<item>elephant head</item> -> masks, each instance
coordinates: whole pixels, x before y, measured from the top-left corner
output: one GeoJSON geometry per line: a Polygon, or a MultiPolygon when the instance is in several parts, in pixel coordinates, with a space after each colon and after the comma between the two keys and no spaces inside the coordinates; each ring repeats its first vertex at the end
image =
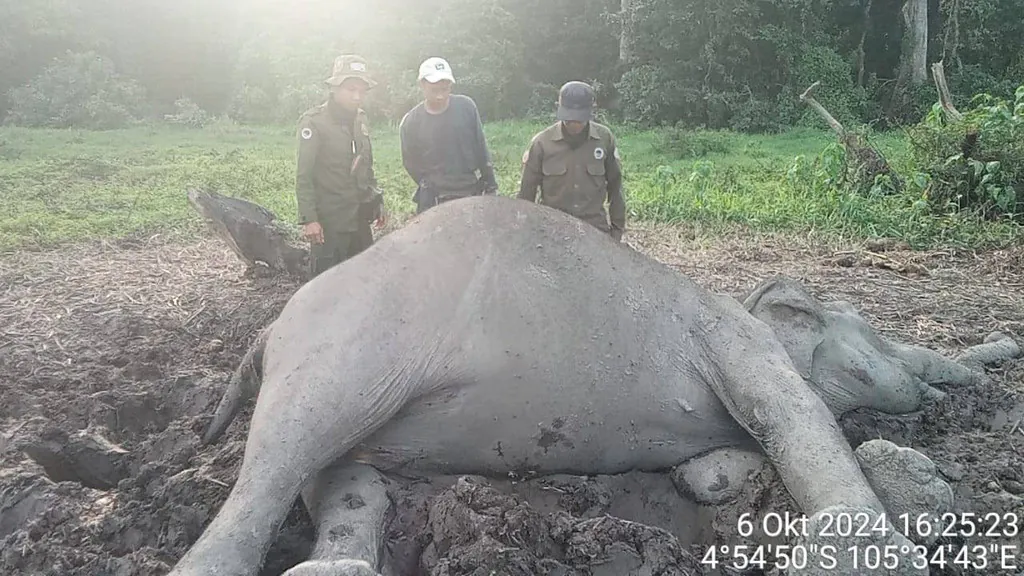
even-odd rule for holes
{"type": "MultiPolygon", "coordinates": [[[[837,416],[847,411],[864,407],[895,414],[917,411],[925,399],[942,399],[943,393],[933,388],[932,384],[967,385],[981,381],[984,374],[930,350],[891,341],[878,334],[848,301],[818,302],[799,282],[780,276],[760,284],[743,302],[750,313],[771,327],[787,351],[796,370],[809,382],[837,416]]],[[[1007,339],[1004,347],[1009,357],[1020,353],[1013,340],[1007,339]]]]}

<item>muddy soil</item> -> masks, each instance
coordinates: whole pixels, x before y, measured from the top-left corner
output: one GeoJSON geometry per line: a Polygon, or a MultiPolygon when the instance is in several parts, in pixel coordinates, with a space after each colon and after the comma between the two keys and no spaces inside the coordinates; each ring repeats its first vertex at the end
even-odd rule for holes
{"type": "MultiPolygon", "coordinates": [[[[165,574],[207,525],[229,492],[241,458],[251,406],[242,412],[217,446],[201,447],[198,439],[231,372],[259,328],[274,317],[298,285],[284,279],[246,278],[236,257],[215,239],[182,246],[143,238],[114,244],[92,244],[57,252],[13,255],[0,262],[0,438],[0,574],[156,576],[165,574]]],[[[399,517],[388,536],[393,553],[412,555],[411,562],[433,575],[506,574],[702,574],[698,561],[710,542],[736,541],[736,517],[744,511],[780,512],[793,506],[771,468],[756,476],[737,504],[710,511],[694,507],[667,490],[644,492],[613,480],[565,479],[559,490],[540,490],[537,482],[495,482],[492,490],[477,479],[460,480],[416,503],[399,501],[399,517]],[[629,514],[655,525],[629,523],[629,514]],[[624,495],[643,503],[622,505],[624,495]]],[[[835,252],[855,248],[802,245],[792,239],[736,236],[726,241],[709,241],[685,229],[638,229],[631,238],[637,248],[685,272],[709,288],[741,298],[760,281],[780,272],[797,277],[823,299],[848,298],[885,334],[952,354],[997,329],[1024,338],[1024,249],[1013,249],[983,255],[890,253],[889,259],[917,263],[928,274],[911,276],[904,270],[836,265],[835,252]]],[[[993,370],[991,383],[970,390],[949,390],[949,399],[912,415],[893,417],[864,412],[846,415],[841,424],[852,444],[881,437],[929,455],[955,490],[957,510],[984,517],[985,513],[1014,514],[1024,523],[1024,427],[1017,425],[1024,414],[1024,363],[1018,362],[993,370]]],[[[310,550],[313,531],[305,511],[296,503],[261,573],[274,576],[301,561],[310,550]]],[[[937,545],[1015,544],[1017,564],[1024,567],[1024,543],[1019,529],[1013,538],[942,538],[937,545]]],[[[1013,573],[948,566],[932,574],[1013,573]]]]}

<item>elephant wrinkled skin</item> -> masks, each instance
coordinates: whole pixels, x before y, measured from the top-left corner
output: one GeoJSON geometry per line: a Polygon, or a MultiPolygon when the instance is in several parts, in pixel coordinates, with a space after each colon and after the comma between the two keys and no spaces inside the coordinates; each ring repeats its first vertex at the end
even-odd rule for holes
{"type": "MultiPolygon", "coordinates": [[[[637,471],[668,471],[684,463],[753,454],[769,459],[802,511],[818,523],[826,511],[845,510],[880,515],[886,511],[835,421],[838,414],[861,406],[894,413],[916,410],[924,399],[941,397],[931,384],[967,385],[983,375],[930,351],[882,340],[847,303],[820,304],[796,282],[778,277],[758,287],[744,303],[705,290],[680,273],[606,237],[593,227],[552,209],[503,197],[480,197],[444,204],[419,216],[354,259],[332,269],[300,288],[250,351],[233,378],[205,439],[216,440],[244,400],[259,392],[237,481],[217,516],[172,572],[172,576],[254,575],[295,498],[302,492],[315,517],[342,514],[329,498],[311,499],[308,488],[355,470],[506,477],[510,472],[593,475],[637,471]]],[[[366,531],[358,545],[327,550],[293,574],[374,574],[380,555],[367,541],[380,537],[376,507],[355,523],[366,531]]],[[[1012,340],[997,338],[987,344],[1004,357],[1020,354],[1012,340]]],[[[680,480],[700,483],[700,470],[689,470],[680,480]]],[[[909,542],[895,532],[882,540],[901,545],[909,542]]],[[[380,500],[365,481],[366,498],[380,500]]],[[[690,486],[694,494],[708,494],[707,487],[690,486]]]]}

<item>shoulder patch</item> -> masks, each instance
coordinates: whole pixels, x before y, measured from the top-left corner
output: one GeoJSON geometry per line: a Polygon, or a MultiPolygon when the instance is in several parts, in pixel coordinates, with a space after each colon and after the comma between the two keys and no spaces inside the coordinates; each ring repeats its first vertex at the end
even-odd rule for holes
{"type": "Polygon", "coordinates": [[[527,148],[524,152],[522,158],[522,163],[525,164],[527,163],[530,155],[530,148],[527,148]]]}
{"type": "Polygon", "coordinates": [[[621,160],[621,159],[618,147],[616,147],[613,152],[613,157],[617,160],[621,160]]]}
{"type": "Polygon", "coordinates": [[[326,109],[326,104],[318,104],[306,110],[301,116],[302,119],[308,119],[321,113],[326,109]]]}
{"type": "Polygon", "coordinates": [[[367,137],[369,137],[370,133],[367,124],[364,122],[362,122],[361,125],[362,134],[367,137]]]}

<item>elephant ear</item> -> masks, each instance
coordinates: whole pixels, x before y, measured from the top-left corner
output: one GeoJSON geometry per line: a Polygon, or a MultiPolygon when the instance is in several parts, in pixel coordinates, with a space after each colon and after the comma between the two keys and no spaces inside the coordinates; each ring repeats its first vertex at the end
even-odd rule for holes
{"type": "Polygon", "coordinates": [[[797,371],[806,379],[810,378],[815,350],[821,345],[825,338],[827,327],[827,315],[825,310],[817,300],[796,280],[783,276],[778,276],[763,283],[753,290],[744,301],[744,305],[751,314],[768,325],[774,332],[786,350],[797,371]]]}

